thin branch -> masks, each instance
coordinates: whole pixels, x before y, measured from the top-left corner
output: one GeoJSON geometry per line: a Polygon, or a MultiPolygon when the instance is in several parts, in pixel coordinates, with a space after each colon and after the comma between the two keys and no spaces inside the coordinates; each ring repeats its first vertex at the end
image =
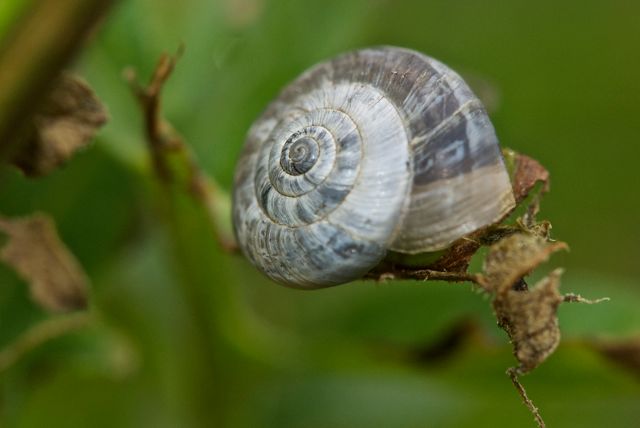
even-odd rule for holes
{"type": "Polygon", "coordinates": [[[508,369],[506,373],[510,378],[513,384],[524,403],[533,415],[536,422],[539,428],[545,428],[546,425],[539,412],[539,409],[534,405],[533,401],[529,398],[523,385],[519,381],[519,370],[513,367],[508,369]]]}
{"type": "Polygon", "coordinates": [[[182,149],[184,145],[179,137],[168,130],[168,123],[161,117],[161,90],[173,71],[184,49],[182,44],[174,57],[165,53],[161,55],[148,85],[144,86],[139,83],[136,72],[133,68],[126,68],[123,75],[129,83],[132,91],[138,100],[143,111],[146,139],[154,163],[154,167],[159,177],[164,180],[170,180],[169,168],[164,159],[163,151],[169,148],[182,149]]]}
{"type": "Polygon", "coordinates": [[[93,318],[86,312],[80,312],[71,315],[51,318],[41,322],[32,327],[24,333],[17,339],[0,352],[0,373],[6,370],[18,361],[25,355],[34,349],[49,341],[86,327],[91,324],[93,318]]]}
{"type": "Polygon", "coordinates": [[[146,138],[156,174],[163,183],[180,187],[204,207],[213,225],[221,247],[227,251],[237,251],[237,245],[231,231],[231,227],[221,216],[222,208],[228,205],[228,198],[213,179],[199,166],[183,139],[162,116],[161,109],[161,94],[164,86],[171,75],[177,63],[185,50],[182,44],[175,55],[162,54],[147,86],[141,85],[137,79],[135,71],[131,68],[124,70],[124,77],[129,83],[132,91],[138,100],[144,115],[146,138]]]}
{"type": "Polygon", "coordinates": [[[409,279],[427,281],[464,282],[470,282],[483,287],[485,283],[482,275],[478,274],[472,274],[464,272],[449,272],[426,269],[396,268],[383,272],[371,272],[364,278],[383,282],[387,280],[402,279],[409,279]]]}
{"type": "MultiPolygon", "coordinates": [[[[235,316],[229,310],[234,303],[226,283],[214,288],[210,286],[211,278],[224,282],[224,269],[211,264],[211,254],[202,248],[216,248],[232,249],[236,246],[231,231],[230,218],[226,214],[230,206],[229,199],[213,180],[208,177],[200,167],[184,140],[162,116],[161,105],[162,90],[175,67],[183,48],[174,56],[162,55],[148,84],[140,85],[132,68],[125,71],[125,77],[129,82],[143,112],[147,144],[152,160],[153,172],[160,187],[159,195],[166,211],[165,219],[172,235],[176,260],[183,276],[179,284],[185,302],[189,308],[190,327],[195,361],[202,366],[197,371],[187,368],[184,373],[190,393],[194,398],[189,403],[193,426],[227,425],[229,397],[224,394],[220,400],[211,400],[211,396],[219,393],[225,385],[232,381],[232,374],[228,369],[231,365],[229,350],[241,345],[242,337],[248,332],[234,323],[233,336],[228,332],[227,316],[235,316]]],[[[238,357],[234,350],[232,354],[238,357]]]]}

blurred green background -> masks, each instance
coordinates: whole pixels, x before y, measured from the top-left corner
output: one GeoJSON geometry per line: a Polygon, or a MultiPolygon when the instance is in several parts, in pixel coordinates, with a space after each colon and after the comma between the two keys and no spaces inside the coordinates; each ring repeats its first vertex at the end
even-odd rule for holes
{"type": "MultiPolygon", "coordinates": [[[[338,53],[363,46],[389,44],[421,50],[457,69],[490,104],[492,119],[502,144],[535,157],[551,171],[552,189],[543,202],[541,216],[552,220],[554,237],[569,243],[571,252],[555,256],[549,266],[567,267],[562,289],[591,297],[610,296],[611,302],[593,306],[565,304],[559,312],[564,342],[549,360],[522,381],[550,427],[640,427],[640,376],[610,363],[587,344],[594,338],[627,338],[640,334],[640,201],[637,172],[640,144],[640,3],[631,1],[478,1],[334,0],[312,1],[240,0],[121,0],[74,64],[109,108],[111,119],[93,144],[62,169],[40,180],[27,179],[5,167],[0,176],[0,213],[21,216],[40,209],[54,216],[61,235],[92,278],[91,310],[100,316],[96,325],[45,344],[0,375],[0,426],[15,427],[433,427],[523,427],[535,424],[503,372],[515,363],[505,334],[496,327],[488,299],[465,285],[409,282],[357,283],[314,292],[291,291],[268,282],[239,256],[223,254],[205,232],[203,216],[185,200],[168,209],[155,185],[144,142],[140,110],[122,78],[122,69],[133,64],[146,79],[160,54],[184,42],[187,49],[165,90],[164,113],[193,149],[202,166],[226,189],[230,189],[234,165],[249,125],[283,85],[312,64],[338,53]],[[428,353],[457,326],[468,334],[444,356],[428,353]]],[[[26,286],[4,265],[0,269],[0,347],[5,347],[31,326],[49,317],[30,300],[26,286]]],[[[23,1],[0,4],[0,29],[11,25],[23,1]]]]}

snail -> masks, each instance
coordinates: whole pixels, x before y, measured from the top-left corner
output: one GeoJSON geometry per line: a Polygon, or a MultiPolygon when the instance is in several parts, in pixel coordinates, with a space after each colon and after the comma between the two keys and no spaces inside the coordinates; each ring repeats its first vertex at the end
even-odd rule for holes
{"type": "Polygon", "coordinates": [[[444,249],[460,238],[502,219],[515,205],[512,188],[494,129],[482,104],[459,75],[443,64],[419,52],[397,47],[376,47],[349,52],[312,67],[284,89],[250,128],[235,171],[233,198],[233,221],[236,238],[245,256],[261,271],[274,281],[287,286],[306,289],[322,288],[352,281],[362,277],[391,253],[416,254],[444,249]]]}

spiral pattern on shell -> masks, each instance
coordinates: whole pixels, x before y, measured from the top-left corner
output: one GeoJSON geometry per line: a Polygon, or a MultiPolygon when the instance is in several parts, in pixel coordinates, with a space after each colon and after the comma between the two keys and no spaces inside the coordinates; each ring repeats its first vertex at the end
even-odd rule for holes
{"type": "Polygon", "coordinates": [[[233,217],[236,236],[245,255],[263,272],[278,283],[301,288],[315,288],[339,284],[359,278],[379,263],[389,251],[412,254],[445,248],[457,239],[502,218],[514,205],[512,190],[493,128],[481,103],[457,74],[439,62],[419,53],[400,48],[384,47],[351,52],[313,67],[288,86],[251,127],[236,171],[233,204],[233,217]]]}

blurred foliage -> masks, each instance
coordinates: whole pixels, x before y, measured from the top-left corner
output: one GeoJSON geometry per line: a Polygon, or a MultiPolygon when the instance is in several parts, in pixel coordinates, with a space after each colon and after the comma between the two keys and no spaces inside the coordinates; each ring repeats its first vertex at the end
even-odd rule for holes
{"type": "MultiPolygon", "coordinates": [[[[187,49],[165,91],[164,113],[192,147],[202,165],[228,190],[246,129],[279,89],[309,65],[339,52],[367,45],[390,44],[413,48],[440,59],[487,90],[498,103],[492,117],[502,143],[535,157],[551,171],[552,189],[543,202],[541,216],[552,220],[555,236],[569,243],[573,250],[550,263],[567,267],[562,289],[591,297],[610,296],[611,302],[595,306],[565,305],[559,310],[563,342],[556,354],[523,381],[551,427],[635,427],[640,417],[638,377],[607,362],[583,343],[593,337],[629,337],[640,333],[640,250],[640,201],[633,176],[640,149],[635,142],[640,134],[639,26],[640,4],[623,0],[578,2],[365,0],[281,1],[255,0],[182,1],[122,0],[89,42],[75,66],[109,108],[111,119],[94,144],[61,170],[34,181],[5,166],[0,172],[0,213],[23,216],[37,210],[49,213],[56,221],[61,236],[92,278],[92,309],[100,320],[91,327],[45,344],[0,376],[0,427],[165,427],[190,426],[267,427],[492,427],[534,426],[503,371],[514,363],[505,335],[497,329],[487,300],[466,285],[408,282],[358,283],[315,292],[303,292],[277,287],[263,278],[240,257],[223,254],[212,239],[206,219],[189,198],[164,194],[155,182],[146,151],[139,108],[121,76],[123,67],[134,65],[143,77],[150,74],[159,54],[185,43],[187,49]],[[415,360],[412,351],[435,343],[463,319],[476,327],[444,359],[415,360]]],[[[0,265],[0,348],[12,343],[21,333],[48,316],[29,299],[27,287],[7,268],[0,265]]],[[[0,2],[0,35],[5,33],[24,1],[0,2]]]]}

